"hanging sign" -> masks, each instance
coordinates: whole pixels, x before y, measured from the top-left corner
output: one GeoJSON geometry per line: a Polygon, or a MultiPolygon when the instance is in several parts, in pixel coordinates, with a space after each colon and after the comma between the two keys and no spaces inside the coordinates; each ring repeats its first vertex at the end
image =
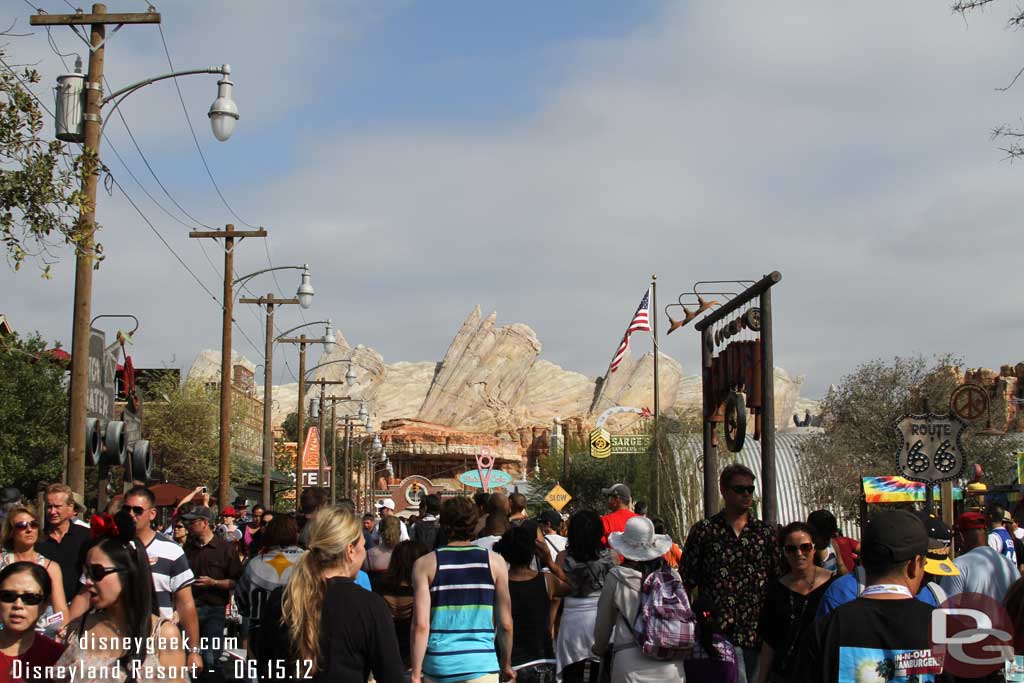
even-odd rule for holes
{"type": "Polygon", "coordinates": [[[901,442],[897,456],[897,469],[900,474],[910,480],[927,483],[935,483],[954,480],[962,475],[965,465],[961,440],[961,436],[966,424],[962,419],[954,415],[927,414],[906,414],[893,425],[901,442]]]}
{"type": "Polygon", "coordinates": [[[572,500],[572,496],[560,485],[556,484],[550,492],[545,496],[544,500],[559,512],[572,500]]]}
{"type": "Polygon", "coordinates": [[[119,342],[106,347],[105,336],[102,330],[90,329],[88,367],[87,416],[105,421],[112,420],[114,416],[114,408],[117,360],[120,348],[119,342]]]}
{"type": "MultiPolygon", "coordinates": [[[[496,488],[503,487],[512,482],[513,478],[511,474],[500,470],[491,470],[488,485],[491,488],[496,488]]],[[[464,485],[476,488],[481,488],[483,487],[478,470],[470,470],[459,475],[458,480],[464,485]]]]}

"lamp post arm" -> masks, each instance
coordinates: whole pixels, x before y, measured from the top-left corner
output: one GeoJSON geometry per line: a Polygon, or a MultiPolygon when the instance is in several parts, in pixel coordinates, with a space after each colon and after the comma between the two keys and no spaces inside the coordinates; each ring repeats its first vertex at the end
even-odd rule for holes
{"type": "MultiPolygon", "coordinates": [[[[324,324],[330,324],[331,320],[323,320],[319,321],[315,321],[306,323],[292,328],[282,333],[275,338],[275,341],[282,341],[283,338],[295,331],[310,326],[324,324]]],[[[306,343],[320,343],[320,341],[316,338],[309,338],[306,343]]]]}
{"type": "Polygon", "coordinates": [[[238,285],[259,275],[270,272],[289,269],[304,270],[308,269],[308,264],[301,264],[303,265],[273,267],[261,270],[236,278],[233,283],[234,285],[238,285]]]}
{"type": "MultiPolygon", "coordinates": [[[[353,357],[331,360],[314,366],[306,371],[307,375],[314,370],[329,365],[339,363],[353,363],[364,369],[369,370],[366,366],[357,362],[354,356],[353,357]]],[[[311,382],[315,382],[317,380],[311,380],[311,382]]]]}
{"type": "Polygon", "coordinates": [[[100,135],[101,140],[106,125],[113,113],[127,97],[142,88],[158,81],[189,75],[204,74],[221,74],[226,76],[230,74],[230,65],[222,65],[175,72],[145,79],[114,92],[102,99],[99,104],[101,108],[111,101],[118,99],[101,124],[100,135]]]}
{"type": "Polygon", "coordinates": [[[112,93],[101,100],[101,106],[102,106],[124,94],[129,94],[155,82],[187,75],[206,74],[215,74],[230,75],[230,65],[222,65],[174,72],[145,79],[136,83],[132,84],[112,93]]]}

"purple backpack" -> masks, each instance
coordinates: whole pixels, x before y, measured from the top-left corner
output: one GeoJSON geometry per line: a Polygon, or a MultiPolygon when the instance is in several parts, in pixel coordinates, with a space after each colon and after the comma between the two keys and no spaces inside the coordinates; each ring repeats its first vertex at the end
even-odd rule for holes
{"type": "Polygon", "coordinates": [[[650,574],[643,582],[640,593],[640,607],[632,628],[635,638],[644,655],[657,660],[671,660],[680,658],[691,652],[695,639],[696,619],[681,581],[677,574],[667,567],[650,574]]]}

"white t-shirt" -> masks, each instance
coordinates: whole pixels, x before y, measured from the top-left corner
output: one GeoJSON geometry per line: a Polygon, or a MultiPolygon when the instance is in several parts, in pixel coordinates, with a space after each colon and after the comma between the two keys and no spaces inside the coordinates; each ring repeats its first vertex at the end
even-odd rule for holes
{"type": "Polygon", "coordinates": [[[490,551],[494,551],[494,546],[502,537],[498,535],[492,535],[479,538],[474,542],[474,545],[484,548],[490,551]]]}
{"type": "Polygon", "coordinates": [[[955,559],[954,563],[960,570],[960,576],[942,576],[940,584],[950,597],[965,592],[979,593],[987,596],[1001,604],[1011,585],[1020,578],[1020,571],[1009,560],[988,545],[977,547],[955,559]]]}
{"type": "MultiPolygon", "coordinates": [[[[555,562],[559,553],[564,550],[567,544],[567,537],[552,533],[544,536],[548,549],[551,555],[552,562],[555,562]]],[[[543,572],[550,572],[549,568],[545,566],[539,569],[543,572]]],[[[540,563],[535,561],[538,565],[540,563]]]]}

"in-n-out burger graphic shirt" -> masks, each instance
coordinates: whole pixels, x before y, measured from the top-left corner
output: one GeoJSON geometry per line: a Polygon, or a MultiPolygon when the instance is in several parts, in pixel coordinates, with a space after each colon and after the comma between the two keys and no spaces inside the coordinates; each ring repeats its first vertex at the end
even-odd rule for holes
{"type": "Polygon", "coordinates": [[[804,656],[800,658],[798,681],[805,683],[863,683],[908,683],[912,681],[927,683],[946,680],[942,677],[942,660],[933,653],[930,641],[929,630],[933,607],[915,599],[884,600],[859,598],[842,606],[815,622],[804,644],[804,656]]]}

